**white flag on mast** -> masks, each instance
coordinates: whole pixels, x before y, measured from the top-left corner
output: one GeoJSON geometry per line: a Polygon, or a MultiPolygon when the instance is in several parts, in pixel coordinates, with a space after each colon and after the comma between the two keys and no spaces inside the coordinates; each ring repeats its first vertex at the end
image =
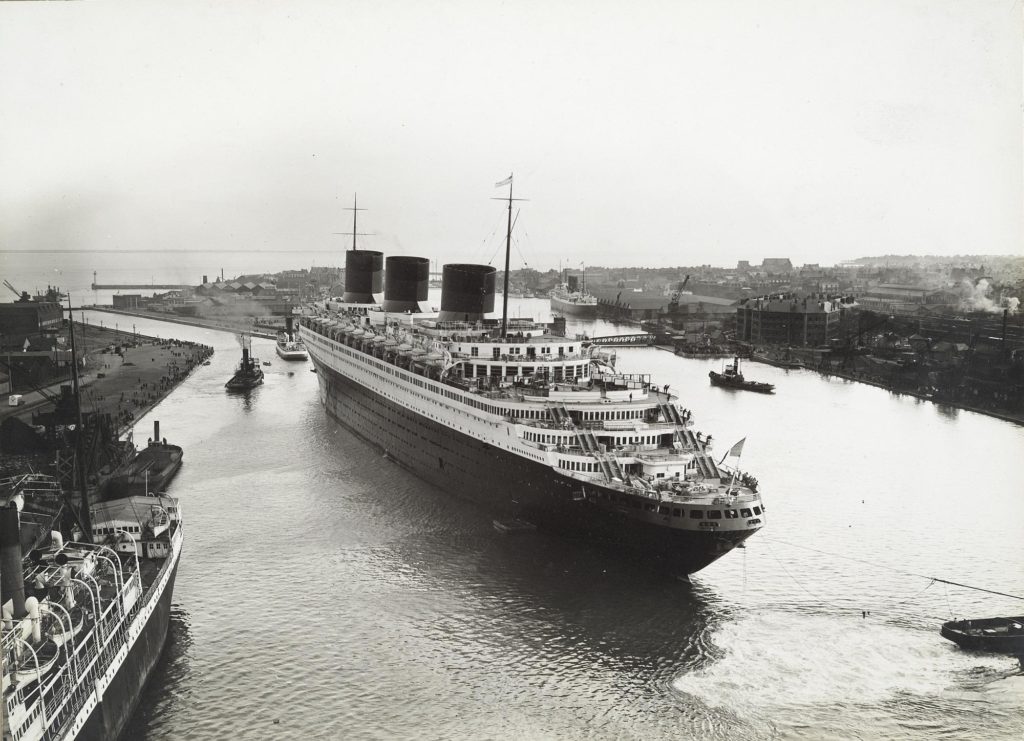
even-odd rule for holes
{"type": "Polygon", "coordinates": [[[495,184],[495,187],[502,187],[508,185],[512,183],[513,177],[511,173],[509,177],[495,184]]]}

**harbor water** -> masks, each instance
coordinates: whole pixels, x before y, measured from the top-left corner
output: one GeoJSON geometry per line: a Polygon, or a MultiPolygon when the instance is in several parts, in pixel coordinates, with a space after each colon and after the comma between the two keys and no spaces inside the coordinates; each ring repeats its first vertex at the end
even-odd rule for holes
{"type": "MultiPolygon", "coordinates": [[[[254,354],[271,362],[264,385],[243,396],[224,392],[240,353],[233,335],[137,318],[138,332],[210,343],[217,354],[137,425],[142,439],[156,418],[169,441],[185,447],[184,465],[170,492],[181,499],[187,526],[168,645],[127,736],[134,739],[675,738],[740,739],[1016,739],[1024,737],[1024,679],[1016,659],[963,652],[937,634],[944,619],[1024,613],[1024,602],[930,580],[934,577],[1024,595],[1024,506],[1019,475],[1024,427],[812,373],[749,364],[746,375],[777,385],[775,396],[711,388],[706,374],[723,362],[685,359],[651,347],[618,351],[620,370],[650,373],[694,413],[696,429],[712,434],[717,457],[746,437],[740,466],[758,478],[768,507],[765,530],[685,584],[615,555],[539,532],[498,535],[490,513],[425,484],[324,414],[310,364],[277,359],[270,341],[253,340],[254,354]]],[[[600,322],[570,322],[569,329],[594,335],[629,332],[600,322]]],[[[514,314],[546,310],[547,300],[511,300],[514,314]]],[[[87,320],[111,323],[114,315],[86,312],[87,320]]]]}

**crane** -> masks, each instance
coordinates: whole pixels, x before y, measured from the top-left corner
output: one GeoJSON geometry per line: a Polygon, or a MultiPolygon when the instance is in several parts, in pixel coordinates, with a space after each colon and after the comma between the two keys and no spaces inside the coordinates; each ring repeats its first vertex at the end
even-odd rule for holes
{"type": "Polygon", "coordinates": [[[17,296],[19,301],[30,301],[30,296],[28,292],[22,292],[17,290],[9,281],[5,279],[2,284],[9,290],[17,296]]]}

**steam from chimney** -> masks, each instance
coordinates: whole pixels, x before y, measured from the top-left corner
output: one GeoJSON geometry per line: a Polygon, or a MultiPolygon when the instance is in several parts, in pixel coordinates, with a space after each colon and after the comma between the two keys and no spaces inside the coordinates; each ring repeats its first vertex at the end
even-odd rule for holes
{"type": "Polygon", "coordinates": [[[991,286],[988,280],[983,278],[973,285],[969,279],[962,280],[961,287],[964,294],[959,308],[964,311],[995,313],[1000,313],[1006,308],[1011,315],[1018,314],[1021,301],[1016,297],[1005,297],[1000,301],[993,300],[991,286]]]}

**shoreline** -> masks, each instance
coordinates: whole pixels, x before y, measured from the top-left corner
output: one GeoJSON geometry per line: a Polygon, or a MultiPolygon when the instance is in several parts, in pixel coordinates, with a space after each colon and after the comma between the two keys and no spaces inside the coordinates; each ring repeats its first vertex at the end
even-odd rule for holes
{"type": "MultiPolygon", "coordinates": [[[[119,437],[132,428],[141,417],[148,413],[168,396],[214,353],[212,346],[169,338],[159,338],[75,321],[76,332],[81,334],[82,355],[88,367],[79,373],[83,408],[94,413],[110,413],[119,437]],[[120,354],[109,350],[112,346],[121,346],[120,354]]],[[[32,416],[52,403],[51,399],[60,395],[62,386],[71,386],[71,378],[63,378],[23,394],[23,403],[15,407],[4,404],[0,409],[0,420],[15,416],[30,424],[32,416]]]]}

